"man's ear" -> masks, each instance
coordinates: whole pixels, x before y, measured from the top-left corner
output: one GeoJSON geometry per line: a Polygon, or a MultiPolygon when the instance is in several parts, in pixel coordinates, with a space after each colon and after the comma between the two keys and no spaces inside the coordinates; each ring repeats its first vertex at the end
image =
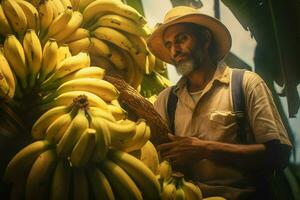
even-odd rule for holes
{"type": "Polygon", "coordinates": [[[205,39],[203,44],[203,48],[206,49],[208,49],[210,47],[212,40],[212,36],[210,31],[208,30],[204,30],[203,32],[203,36],[205,39]]]}

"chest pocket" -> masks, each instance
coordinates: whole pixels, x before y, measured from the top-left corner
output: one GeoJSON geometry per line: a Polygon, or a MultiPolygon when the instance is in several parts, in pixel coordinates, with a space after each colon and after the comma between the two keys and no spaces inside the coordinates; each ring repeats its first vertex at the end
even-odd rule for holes
{"type": "Polygon", "coordinates": [[[236,135],[237,125],[236,118],[236,114],[230,111],[214,111],[210,113],[209,120],[209,129],[212,130],[211,133],[210,139],[220,141],[232,143],[236,143],[236,135]]]}

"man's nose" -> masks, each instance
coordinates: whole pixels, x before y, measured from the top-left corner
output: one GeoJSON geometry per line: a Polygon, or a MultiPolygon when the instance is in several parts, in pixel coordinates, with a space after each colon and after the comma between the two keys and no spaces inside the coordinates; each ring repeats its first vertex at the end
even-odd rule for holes
{"type": "Polygon", "coordinates": [[[178,56],[181,52],[181,50],[180,45],[175,44],[172,46],[171,53],[172,58],[174,58],[178,56]]]}

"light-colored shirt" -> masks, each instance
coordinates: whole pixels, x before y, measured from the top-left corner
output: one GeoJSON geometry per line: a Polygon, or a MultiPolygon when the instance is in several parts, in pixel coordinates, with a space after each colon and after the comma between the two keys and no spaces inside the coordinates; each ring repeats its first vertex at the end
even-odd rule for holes
{"type": "MultiPolygon", "coordinates": [[[[203,90],[197,101],[194,101],[186,86],[186,80],[183,78],[177,83],[175,92],[178,97],[177,107],[175,113],[175,135],[182,136],[192,136],[204,140],[215,141],[234,144],[238,144],[236,116],[233,110],[231,91],[231,79],[232,69],[226,66],[219,65],[216,70],[212,79],[203,90]]],[[[243,86],[245,97],[247,120],[246,129],[247,139],[249,144],[260,143],[264,143],[271,140],[279,140],[281,144],[291,145],[285,129],[272,97],[271,93],[263,80],[255,72],[246,71],[243,80],[243,86]]],[[[234,198],[243,192],[249,192],[253,191],[253,187],[241,189],[233,187],[225,187],[229,185],[247,184],[245,173],[236,169],[228,167],[220,166],[209,160],[203,159],[190,168],[193,174],[193,178],[203,184],[203,188],[211,190],[215,189],[217,194],[226,192],[234,198]]],[[[167,88],[160,93],[154,106],[163,119],[167,120],[167,101],[171,88],[167,88]]]]}

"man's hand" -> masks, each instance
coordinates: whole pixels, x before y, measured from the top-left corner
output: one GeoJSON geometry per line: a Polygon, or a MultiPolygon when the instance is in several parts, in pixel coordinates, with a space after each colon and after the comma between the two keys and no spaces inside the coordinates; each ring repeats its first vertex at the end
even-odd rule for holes
{"type": "Polygon", "coordinates": [[[205,158],[206,153],[205,142],[195,137],[184,137],[176,136],[169,134],[169,136],[171,140],[171,142],[166,143],[159,145],[157,149],[159,150],[161,155],[164,159],[168,160],[174,165],[182,165],[191,164],[201,159],[205,158]]]}

